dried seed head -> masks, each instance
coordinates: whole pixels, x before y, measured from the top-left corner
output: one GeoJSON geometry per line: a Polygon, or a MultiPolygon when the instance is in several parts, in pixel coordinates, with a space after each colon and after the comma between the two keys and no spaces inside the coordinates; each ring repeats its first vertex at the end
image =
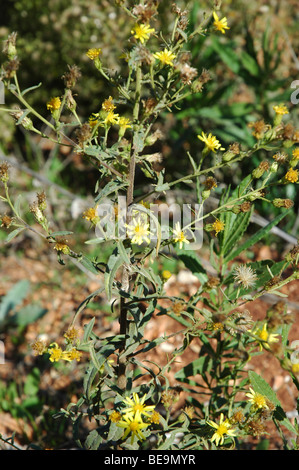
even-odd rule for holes
{"type": "Polygon", "coordinates": [[[78,66],[76,65],[71,65],[73,66],[68,65],[68,72],[65,73],[62,77],[63,81],[64,80],[66,87],[70,89],[74,87],[81,76],[81,72],[78,66]]]}
{"type": "Polygon", "coordinates": [[[16,32],[12,32],[8,37],[6,41],[4,41],[3,49],[3,53],[7,55],[9,59],[13,59],[16,55],[17,54],[16,45],[17,34],[16,32]]]}
{"type": "Polygon", "coordinates": [[[6,162],[2,162],[4,163],[0,164],[0,181],[4,182],[4,183],[8,181],[9,179],[8,171],[9,167],[8,163],[6,162]]]}
{"type": "Polygon", "coordinates": [[[76,135],[78,140],[78,144],[81,146],[83,146],[86,141],[89,140],[92,134],[92,128],[88,123],[84,123],[80,128],[76,130],[76,135]]]}
{"type": "Polygon", "coordinates": [[[5,229],[9,228],[13,221],[13,218],[9,217],[9,216],[5,214],[1,217],[0,215],[1,223],[1,227],[5,228],[5,229]]]}
{"type": "Polygon", "coordinates": [[[241,265],[236,268],[235,269],[235,273],[234,278],[237,283],[242,285],[242,287],[246,288],[246,289],[254,287],[257,277],[254,270],[249,266],[245,265],[241,265]]]}
{"type": "Polygon", "coordinates": [[[179,64],[177,68],[179,69],[180,74],[180,78],[183,84],[188,85],[190,85],[198,74],[197,70],[189,65],[189,64],[185,62],[186,63],[180,64],[179,64]]]}

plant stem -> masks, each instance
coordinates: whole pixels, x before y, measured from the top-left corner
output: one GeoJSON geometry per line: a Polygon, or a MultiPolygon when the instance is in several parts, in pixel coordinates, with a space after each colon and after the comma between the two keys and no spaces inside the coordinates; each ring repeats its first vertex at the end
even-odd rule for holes
{"type": "MultiPolygon", "coordinates": [[[[127,322],[127,316],[128,310],[125,298],[121,296],[120,301],[120,334],[125,336],[119,349],[118,368],[118,379],[117,383],[120,388],[124,390],[127,382],[126,377],[126,363],[127,365],[126,357],[122,357],[121,353],[125,350],[126,344],[127,322]]],[[[133,203],[135,173],[136,163],[136,159],[138,152],[134,145],[134,133],[132,139],[130,163],[129,166],[129,185],[127,191],[127,199],[126,203],[127,209],[127,215],[129,206],[133,203]]],[[[133,112],[133,123],[135,132],[139,132],[139,127],[138,123],[139,115],[141,92],[142,77],[141,64],[138,64],[136,72],[136,78],[135,101],[133,112]]],[[[123,292],[129,292],[129,287],[130,287],[128,266],[124,265],[123,270],[121,283],[123,292]]]]}

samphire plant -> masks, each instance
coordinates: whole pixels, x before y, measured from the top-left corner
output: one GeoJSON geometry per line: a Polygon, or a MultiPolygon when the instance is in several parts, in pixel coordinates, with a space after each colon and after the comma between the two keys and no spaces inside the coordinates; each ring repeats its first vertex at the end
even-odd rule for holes
{"type": "Polygon", "coordinates": [[[51,113],[51,119],[33,109],[27,97],[36,87],[22,90],[18,75],[17,33],[11,33],[3,47],[8,60],[2,66],[1,78],[6,87],[19,101],[21,107],[5,110],[15,117],[17,125],[63,146],[69,146],[93,165],[98,174],[93,206],[82,213],[87,229],[94,228],[95,236],[87,240],[87,244],[111,243],[112,249],[108,262],[88,257],[88,250],[74,251],[68,244],[69,231],[53,232],[47,211],[46,192],[40,192],[30,210],[41,230],[33,229],[20,209],[20,199],[11,195],[8,163],[1,163],[0,177],[4,190],[1,200],[8,204],[8,212],[1,217],[2,227],[11,228],[7,242],[24,230],[35,230],[57,254],[59,262],[66,265],[69,257],[74,258],[102,280],[101,287],[83,300],[62,339],[48,345],[40,337],[31,345],[36,356],[47,354],[51,363],[86,360],[82,397],[58,413],[72,421],[76,446],[89,449],[193,449],[240,448],[248,436],[264,437],[266,421],[272,420],[280,433],[285,449],[297,449],[298,425],[289,420],[275,393],[263,378],[246,367],[250,358],[266,350],[275,356],[284,370],[288,371],[297,389],[299,368],[288,340],[289,332],[294,319],[287,311],[281,288],[299,277],[298,265],[299,245],[294,246],[283,259],[241,263],[237,260],[268,234],[291,211],[293,200],[269,198],[271,187],[298,183],[299,133],[290,122],[284,123],[289,111],[286,104],[276,103],[270,123],[263,120],[250,123],[256,143],[252,148],[243,150],[238,142],[232,142],[226,149],[211,131],[199,133],[200,152],[192,155],[192,149],[181,156],[189,161],[189,173],[177,179],[169,179],[155,146],[161,137],[159,123],[169,113],[175,113],[179,105],[187,96],[205,92],[205,85],[211,78],[208,70],[196,70],[192,65],[189,52],[193,39],[201,35],[223,35],[231,28],[217,0],[210,12],[203,12],[202,20],[192,32],[188,27],[188,11],[174,4],[171,8],[171,29],[167,35],[158,30],[159,2],[151,1],[134,4],[119,0],[115,4],[127,14],[132,30],[120,59],[127,63],[127,76],[119,76],[107,68],[101,59],[102,47],[92,48],[85,52],[107,84],[107,96],[91,116],[83,117],[76,111],[80,98],[71,92],[78,79],[84,80],[77,64],[70,65],[63,77],[64,89],[61,96],[50,97],[44,108],[51,113]],[[152,267],[154,261],[175,256],[200,280],[200,288],[187,299],[185,295],[169,296],[165,291],[165,277],[158,275],[152,267]],[[104,292],[119,317],[119,334],[103,338],[97,335],[95,319],[84,325],[84,334],[80,336],[80,314],[95,297],[104,292]],[[217,175],[221,169],[250,160],[254,154],[263,156],[258,166],[235,187],[224,187],[217,208],[211,209],[207,202],[217,187],[217,175]],[[179,214],[172,222],[160,213],[157,198],[167,207],[167,193],[185,185],[193,188],[179,214]],[[261,200],[282,211],[269,224],[253,233],[248,229],[255,204],[261,200]],[[154,318],[157,323],[163,314],[174,319],[183,327],[177,332],[147,341],[144,330],[154,318]],[[148,360],[146,355],[177,334],[183,335],[183,343],[171,353],[165,366],[148,360]],[[201,345],[197,358],[176,373],[176,384],[170,383],[167,374],[178,357],[184,354],[194,339],[201,345]],[[275,294],[279,299],[266,313],[262,321],[254,322],[250,312],[250,304],[266,293],[275,294]],[[202,263],[199,254],[202,243],[208,243],[213,277],[202,263]],[[179,414],[171,413],[181,391],[185,391],[186,402],[179,414]],[[80,433],[81,425],[87,418],[93,423],[93,430],[80,433]]]}

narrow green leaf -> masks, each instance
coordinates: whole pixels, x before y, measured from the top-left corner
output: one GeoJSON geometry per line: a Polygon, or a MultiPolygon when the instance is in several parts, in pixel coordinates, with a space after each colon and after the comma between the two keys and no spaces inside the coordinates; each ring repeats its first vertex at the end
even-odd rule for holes
{"type": "Polygon", "coordinates": [[[289,210],[280,214],[272,221],[264,227],[259,230],[251,237],[244,243],[237,248],[232,252],[226,256],[225,261],[226,262],[233,260],[236,257],[242,252],[243,252],[255,244],[259,241],[275,226],[289,213],[289,210]]]}

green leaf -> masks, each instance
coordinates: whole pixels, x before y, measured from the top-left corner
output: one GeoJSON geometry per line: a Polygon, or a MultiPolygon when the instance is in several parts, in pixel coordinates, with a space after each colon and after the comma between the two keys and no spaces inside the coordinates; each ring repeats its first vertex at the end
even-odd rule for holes
{"type": "Polygon", "coordinates": [[[24,327],[35,322],[36,321],[47,313],[47,309],[43,308],[38,305],[35,305],[31,304],[26,306],[18,311],[12,316],[12,320],[17,326],[24,327]]]}
{"type": "Polygon", "coordinates": [[[276,409],[273,416],[280,424],[284,426],[290,431],[297,435],[297,431],[295,427],[290,422],[281,406],[281,404],[276,394],[268,383],[259,375],[253,371],[248,372],[249,377],[253,390],[257,393],[259,393],[264,396],[272,402],[276,407],[276,409]]]}
{"type": "Polygon", "coordinates": [[[16,229],[9,233],[5,241],[5,243],[8,243],[14,238],[21,233],[24,229],[24,227],[20,227],[16,229]]]}
{"type": "Polygon", "coordinates": [[[177,254],[180,260],[183,262],[187,269],[188,269],[199,279],[202,284],[206,282],[208,278],[207,274],[200,261],[196,254],[192,251],[184,250],[177,250],[177,254]]]}
{"type": "Polygon", "coordinates": [[[255,244],[259,241],[269,233],[269,231],[281,221],[290,211],[288,210],[278,215],[277,217],[264,227],[259,230],[251,237],[244,243],[237,248],[232,252],[226,256],[225,261],[226,262],[230,261],[237,257],[240,253],[246,250],[255,244]]]}
{"type": "Polygon", "coordinates": [[[29,292],[30,288],[30,282],[27,280],[23,280],[16,283],[8,292],[2,299],[0,306],[0,324],[3,322],[11,310],[13,310],[16,306],[21,304],[24,299],[29,292]]]}
{"type": "Polygon", "coordinates": [[[113,282],[114,282],[116,274],[119,268],[124,264],[124,260],[123,258],[119,253],[117,249],[114,251],[110,257],[106,266],[106,270],[104,276],[104,282],[106,293],[109,301],[111,299],[112,293],[113,282]]]}

